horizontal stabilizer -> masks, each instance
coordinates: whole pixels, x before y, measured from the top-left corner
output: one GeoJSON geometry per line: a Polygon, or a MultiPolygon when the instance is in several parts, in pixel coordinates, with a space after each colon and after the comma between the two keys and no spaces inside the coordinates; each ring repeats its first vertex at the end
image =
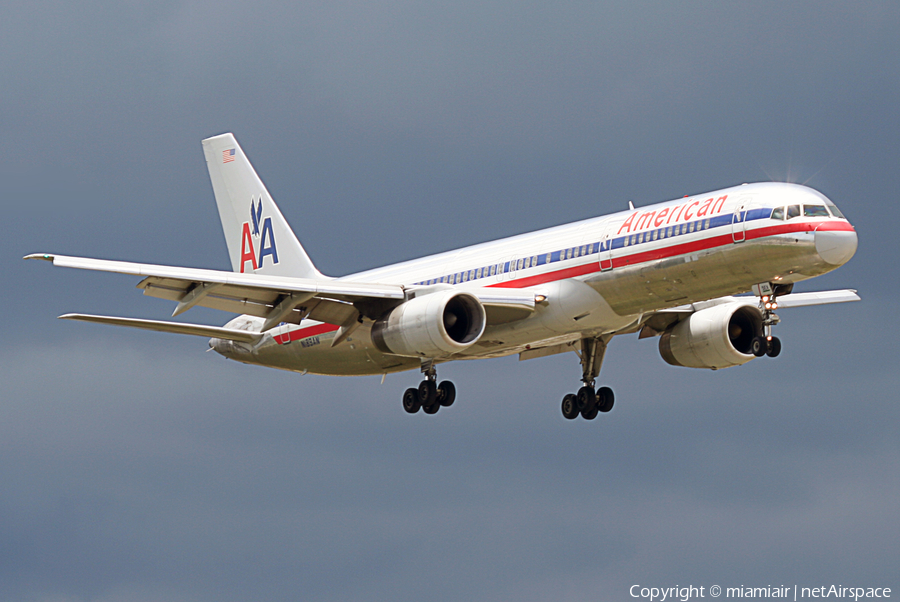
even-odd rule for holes
{"type": "Polygon", "coordinates": [[[137,328],[157,331],[208,337],[250,343],[256,343],[264,336],[259,333],[221,327],[184,323],[117,317],[101,316],[82,314],[65,314],[58,318],[137,328]]]}

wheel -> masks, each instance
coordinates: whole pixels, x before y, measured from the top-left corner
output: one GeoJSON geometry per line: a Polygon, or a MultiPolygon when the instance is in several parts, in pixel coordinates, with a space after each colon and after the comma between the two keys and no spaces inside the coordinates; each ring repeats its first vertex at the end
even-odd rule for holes
{"type": "Polygon", "coordinates": [[[441,406],[449,407],[454,403],[456,394],[455,386],[451,381],[442,381],[438,387],[437,398],[441,406]]]}
{"type": "Polygon", "coordinates": [[[436,414],[442,405],[436,401],[432,404],[427,406],[423,406],[424,413],[429,414],[436,414]]]}
{"type": "Polygon", "coordinates": [[[404,393],[402,398],[404,410],[411,414],[418,412],[421,407],[421,403],[419,400],[419,393],[417,389],[413,388],[409,388],[404,393]]]}
{"type": "Polygon", "coordinates": [[[767,355],[772,358],[776,357],[780,354],[782,347],[780,340],[776,337],[773,337],[768,343],[766,354],[767,355]]]}
{"type": "Polygon", "coordinates": [[[437,388],[435,382],[432,380],[426,379],[421,382],[418,388],[418,393],[420,404],[424,407],[435,405],[437,397],[437,388]]]}
{"type": "Polygon", "coordinates": [[[577,402],[579,408],[583,413],[585,409],[589,410],[592,408],[596,407],[597,398],[593,388],[588,386],[582,386],[577,393],[577,402]]]}
{"type": "Polygon", "coordinates": [[[579,415],[579,411],[575,394],[566,394],[562,401],[562,412],[564,417],[570,420],[574,419],[579,415]]]}
{"type": "Polygon", "coordinates": [[[590,405],[592,406],[587,406],[581,410],[581,415],[584,419],[588,420],[592,420],[596,418],[598,414],[598,408],[596,404],[590,405]]]}
{"type": "Polygon", "coordinates": [[[761,357],[766,354],[766,351],[768,347],[768,342],[764,337],[758,336],[752,339],[750,347],[750,350],[753,355],[757,357],[761,357]]]}
{"type": "Polygon", "coordinates": [[[613,408],[614,402],[614,392],[608,387],[602,387],[597,390],[597,395],[598,403],[597,401],[598,410],[604,413],[608,412],[613,408]]]}

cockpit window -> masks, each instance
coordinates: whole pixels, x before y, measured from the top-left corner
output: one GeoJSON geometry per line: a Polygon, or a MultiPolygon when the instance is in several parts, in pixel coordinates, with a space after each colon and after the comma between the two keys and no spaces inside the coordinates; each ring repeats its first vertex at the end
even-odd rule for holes
{"type": "Polygon", "coordinates": [[[771,219],[784,220],[784,207],[778,207],[772,210],[771,219]]]}
{"type": "Polygon", "coordinates": [[[829,217],[828,212],[824,205],[804,205],[804,217],[829,217]]]}
{"type": "Polygon", "coordinates": [[[827,205],[831,212],[833,216],[837,218],[846,219],[840,210],[832,203],[828,201],[827,205]]]}
{"type": "Polygon", "coordinates": [[[792,219],[800,216],[800,205],[791,205],[787,207],[787,219],[792,219]]]}

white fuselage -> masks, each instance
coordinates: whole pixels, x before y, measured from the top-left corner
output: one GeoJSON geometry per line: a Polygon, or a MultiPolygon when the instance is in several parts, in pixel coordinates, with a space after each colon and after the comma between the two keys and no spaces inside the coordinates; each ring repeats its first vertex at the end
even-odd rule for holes
{"type": "MultiPolygon", "coordinates": [[[[815,190],[794,184],[764,183],[733,187],[498,240],[359,273],[338,280],[404,285],[412,296],[440,289],[514,288],[531,290],[540,301],[526,318],[505,320],[496,314],[477,343],[465,351],[438,361],[502,356],[594,336],[633,332],[649,312],[749,291],[754,284],[765,282],[789,284],[829,272],[847,261],[856,250],[856,232],[829,200],[815,190]]],[[[419,367],[421,360],[379,352],[370,335],[371,323],[364,323],[342,345],[330,346],[339,327],[306,319],[300,325],[283,323],[256,345],[213,339],[214,349],[235,360],[290,370],[339,375],[380,374],[419,367]]],[[[263,319],[247,315],[232,320],[228,326],[257,330],[263,319]]]]}

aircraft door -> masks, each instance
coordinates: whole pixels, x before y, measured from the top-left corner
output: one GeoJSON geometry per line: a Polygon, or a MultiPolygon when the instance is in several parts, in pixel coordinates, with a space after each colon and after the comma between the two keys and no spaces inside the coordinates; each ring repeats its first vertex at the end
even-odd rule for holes
{"type": "Polygon", "coordinates": [[[744,199],[738,201],[738,203],[735,208],[732,220],[732,235],[734,243],[738,243],[743,242],[746,238],[745,226],[746,220],[748,202],[744,199]]]}
{"type": "Polygon", "coordinates": [[[601,239],[598,253],[599,257],[599,263],[601,272],[611,270],[613,266],[612,261],[612,251],[611,247],[612,243],[612,239],[608,229],[601,239]]]}

